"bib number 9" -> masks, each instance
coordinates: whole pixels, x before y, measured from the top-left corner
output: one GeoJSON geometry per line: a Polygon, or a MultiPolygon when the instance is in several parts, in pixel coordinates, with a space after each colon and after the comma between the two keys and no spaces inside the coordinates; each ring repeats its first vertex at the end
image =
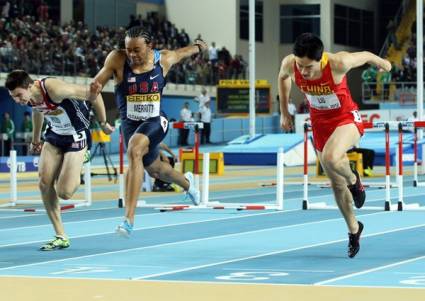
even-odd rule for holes
{"type": "Polygon", "coordinates": [[[361,116],[357,110],[351,111],[352,115],[353,113],[354,121],[357,123],[361,123],[362,121],[361,116]]]}

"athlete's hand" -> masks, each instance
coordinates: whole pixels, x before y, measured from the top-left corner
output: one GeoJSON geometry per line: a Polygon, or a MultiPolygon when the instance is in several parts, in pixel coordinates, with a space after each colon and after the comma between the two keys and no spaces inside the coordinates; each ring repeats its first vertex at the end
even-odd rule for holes
{"type": "Polygon", "coordinates": [[[103,124],[101,124],[101,128],[104,133],[108,135],[109,135],[115,131],[115,128],[112,126],[107,122],[103,124]]]}
{"type": "Polygon", "coordinates": [[[280,123],[282,129],[286,131],[289,131],[293,129],[292,119],[290,115],[288,114],[281,114],[280,123]]]}
{"type": "Polygon", "coordinates": [[[208,45],[207,44],[204,40],[200,39],[196,39],[194,42],[194,45],[199,45],[199,47],[200,47],[202,51],[201,52],[206,50],[208,49],[208,45]]]}
{"type": "Polygon", "coordinates": [[[387,61],[389,60],[383,59],[383,64],[379,65],[378,67],[378,71],[381,72],[387,72],[391,71],[392,67],[391,62],[387,61]]]}
{"type": "Polygon", "coordinates": [[[95,80],[91,83],[90,82],[89,91],[89,95],[88,100],[91,102],[95,101],[97,97],[100,93],[101,92],[103,87],[102,84],[95,80]]]}
{"type": "Polygon", "coordinates": [[[39,155],[41,152],[43,144],[42,142],[38,142],[38,143],[31,142],[30,145],[29,153],[33,155],[39,155]]]}

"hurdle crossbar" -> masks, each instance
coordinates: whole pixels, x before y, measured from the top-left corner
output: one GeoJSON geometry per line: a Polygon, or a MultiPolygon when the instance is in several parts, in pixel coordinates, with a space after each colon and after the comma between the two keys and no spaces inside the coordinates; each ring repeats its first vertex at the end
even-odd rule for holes
{"type": "MultiPolygon", "coordinates": [[[[11,150],[10,153],[9,163],[10,169],[10,201],[6,203],[0,205],[0,210],[7,211],[43,212],[46,209],[32,208],[9,208],[11,207],[15,207],[19,205],[41,205],[43,204],[42,200],[36,199],[31,200],[27,199],[22,199],[18,198],[18,182],[17,171],[18,173],[17,155],[16,150],[11,150]]],[[[91,206],[92,202],[91,177],[91,167],[90,162],[84,163],[84,182],[85,180],[84,189],[84,199],[68,200],[60,200],[60,206],[61,211],[63,211],[79,207],[84,207],[91,206]]]]}
{"type": "MultiPolygon", "coordinates": [[[[266,203],[226,203],[215,200],[209,200],[209,174],[206,172],[203,173],[202,198],[202,207],[206,208],[215,209],[225,209],[248,210],[283,210],[284,208],[283,196],[284,190],[284,152],[282,147],[277,154],[276,179],[276,198],[274,202],[266,203]]],[[[205,157],[209,159],[209,153],[204,153],[204,163],[203,170],[209,170],[209,160],[206,160],[205,157]]]]}
{"type": "Polygon", "coordinates": [[[274,202],[266,203],[246,203],[242,202],[238,203],[227,203],[216,200],[210,200],[209,195],[209,163],[210,153],[203,153],[203,167],[201,197],[201,202],[199,206],[176,204],[163,204],[162,206],[158,206],[158,204],[151,204],[146,206],[152,207],[163,212],[168,211],[176,211],[190,209],[225,209],[248,210],[283,210],[284,206],[283,203],[284,181],[284,152],[281,148],[277,154],[276,189],[276,199],[274,202]]]}
{"type": "MultiPolygon", "coordinates": [[[[387,122],[374,122],[364,123],[364,128],[376,128],[380,129],[384,128],[385,132],[385,181],[383,184],[379,183],[362,183],[366,187],[382,187],[386,189],[384,206],[366,206],[362,207],[362,210],[379,210],[383,209],[386,211],[394,210],[417,209],[421,207],[417,204],[405,204],[403,200],[403,127],[414,127],[416,122],[405,121],[407,122],[394,122],[391,121],[387,122]],[[395,128],[396,126],[398,130],[398,146],[396,149],[396,168],[397,172],[396,183],[391,183],[390,172],[391,165],[390,162],[390,136],[389,134],[390,128],[395,128]],[[398,188],[398,204],[391,204],[391,195],[390,188],[398,188]]],[[[310,203],[308,199],[308,185],[310,184],[308,181],[308,170],[304,167],[304,193],[302,207],[304,210],[311,209],[334,209],[338,207],[334,206],[330,206],[325,203],[310,203]]],[[[307,132],[309,128],[309,125],[305,124],[304,128],[305,134],[305,139],[307,139],[307,132]]],[[[327,187],[331,187],[329,183],[326,183],[327,187]]],[[[303,163],[306,167],[306,162],[303,163]]],[[[304,161],[306,157],[305,153],[304,161]]],[[[306,148],[304,151],[306,153],[306,148]]]]}

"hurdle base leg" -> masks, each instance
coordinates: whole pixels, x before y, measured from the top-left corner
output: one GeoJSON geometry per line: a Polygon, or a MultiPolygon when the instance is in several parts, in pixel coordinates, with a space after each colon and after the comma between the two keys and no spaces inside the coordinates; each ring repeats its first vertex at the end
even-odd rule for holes
{"type": "Polygon", "coordinates": [[[390,211],[391,210],[391,206],[389,202],[387,201],[386,200],[384,207],[385,211],[390,211]]]}
{"type": "Polygon", "coordinates": [[[118,200],[118,208],[123,208],[123,200],[124,199],[120,198],[118,200]]]}
{"type": "Polygon", "coordinates": [[[397,210],[399,211],[403,211],[403,202],[398,201],[400,202],[398,202],[397,210]]]}
{"type": "Polygon", "coordinates": [[[308,210],[308,201],[307,200],[303,200],[302,207],[303,210],[308,210]]]}

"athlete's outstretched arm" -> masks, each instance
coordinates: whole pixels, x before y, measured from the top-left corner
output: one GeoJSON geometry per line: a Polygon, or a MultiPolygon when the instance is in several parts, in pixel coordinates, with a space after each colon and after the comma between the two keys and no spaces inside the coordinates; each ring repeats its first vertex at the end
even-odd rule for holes
{"type": "Polygon", "coordinates": [[[354,68],[359,67],[365,64],[369,64],[373,65],[377,67],[383,71],[387,71],[387,72],[391,70],[391,63],[387,60],[380,57],[370,52],[366,51],[356,52],[351,53],[347,52],[340,52],[336,54],[337,59],[338,63],[336,67],[341,70],[345,73],[354,68]]]}
{"type": "Polygon", "coordinates": [[[206,50],[209,46],[203,40],[197,39],[192,45],[181,48],[174,50],[165,50],[161,51],[161,63],[163,67],[164,71],[164,75],[166,75],[171,67],[175,64],[179,63],[183,59],[206,50]]]}
{"type": "Polygon", "coordinates": [[[97,83],[101,85],[102,89],[106,84],[116,73],[116,71],[119,67],[119,66],[123,59],[119,51],[115,50],[112,50],[108,55],[105,60],[104,66],[102,68],[96,75],[94,79],[94,83],[97,83]]]}
{"type": "Polygon", "coordinates": [[[86,101],[95,102],[97,95],[93,88],[93,83],[87,86],[68,83],[56,78],[47,78],[45,81],[45,86],[49,95],[53,101],[58,104],[62,102],[65,99],[74,99],[82,101],[86,101]]]}
{"type": "Polygon", "coordinates": [[[281,126],[284,130],[289,131],[292,127],[292,120],[290,115],[288,111],[288,106],[290,94],[291,86],[292,84],[290,75],[288,71],[289,59],[287,55],[282,61],[282,62],[278,77],[279,101],[280,108],[281,114],[281,126]]]}

